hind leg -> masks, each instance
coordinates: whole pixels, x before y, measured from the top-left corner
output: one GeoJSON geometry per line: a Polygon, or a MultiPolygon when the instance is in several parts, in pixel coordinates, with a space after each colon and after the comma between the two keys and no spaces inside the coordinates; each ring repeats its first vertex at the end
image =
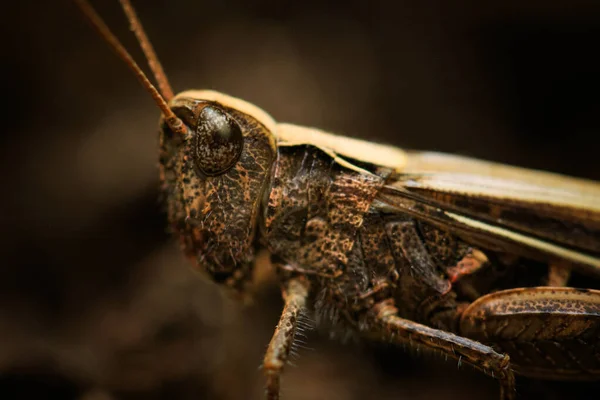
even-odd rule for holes
{"type": "Polygon", "coordinates": [[[440,352],[472,366],[497,379],[500,384],[500,399],[505,400],[511,400],[515,398],[515,378],[510,366],[509,355],[497,353],[490,347],[473,340],[444,331],[436,329],[399,317],[392,301],[385,301],[374,306],[367,318],[370,336],[373,336],[381,340],[398,344],[405,344],[421,346],[440,352]]]}

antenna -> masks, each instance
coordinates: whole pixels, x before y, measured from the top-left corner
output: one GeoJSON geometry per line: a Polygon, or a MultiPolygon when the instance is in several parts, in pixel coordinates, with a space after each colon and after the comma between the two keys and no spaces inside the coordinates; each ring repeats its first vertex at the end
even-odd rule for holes
{"type": "MultiPolygon", "coordinates": [[[[133,72],[143,86],[150,94],[161,111],[167,124],[174,132],[182,135],[188,133],[184,124],[170,109],[167,102],[150,81],[121,43],[104,22],[87,0],[74,0],[88,20],[100,35],[109,45],[133,72]]],[[[152,48],[141,27],[141,25],[128,1],[122,0],[121,3],[135,32],[146,55],[150,66],[154,72],[159,83],[166,86],[161,89],[172,98],[173,94],[160,65],[152,48]],[[145,40],[145,45],[141,40],[145,40]]]]}
{"type": "Polygon", "coordinates": [[[169,102],[174,96],[173,91],[169,83],[165,73],[154,49],[143,28],[142,24],[137,15],[129,0],[120,0],[121,5],[131,25],[131,29],[135,34],[142,49],[146,57],[148,65],[152,71],[159,87],[162,95],[169,102]]]}

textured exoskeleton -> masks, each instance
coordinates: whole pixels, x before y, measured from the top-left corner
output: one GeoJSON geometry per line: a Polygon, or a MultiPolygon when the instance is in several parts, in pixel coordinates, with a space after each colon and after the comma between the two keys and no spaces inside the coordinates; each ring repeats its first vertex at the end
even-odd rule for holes
{"type": "Polygon", "coordinates": [[[187,91],[174,96],[128,0],[120,0],[161,87],[162,97],[85,0],[76,0],[84,13],[150,92],[163,113],[160,134],[161,181],[171,227],[180,239],[187,256],[214,280],[240,292],[251,282],[256,250],[267,249],[281,283],[285,306],[263,362],[269,399],[279,398],[279,379],[304,313],[315,314],[315,321],[334,332],[349,333],[436,350],[475,367],[499,380],[503,400],[515,397],[514,373],[548,379],[600,379],[600,292],[591,287],[580,289],[569,286],[571,273],[596,278],[600,276],[600,183],[442,154],[407,151],[325,133],[320,130],[276,123],[267,113],[249,103],[212,91],[187,91]]]}
{"type": "Polygon", "coordinates": [[[187,134],[174,134],[165,123],[161,130],[161,166],[171,225],[181,239],[186,253],[216,281],[242,291],[252,276],[254,254],[258,248],[266,248],[279,275],[286,305],[263,364],[268,379],[267,394],[272,399],[279,397],[279,376],[286,362],[301,313],[314,314],[316,321],[335,332],[360,334],[382,340],[419,345],[445,353],[490,374],[500,382],[503,399],[514,397],[514,373],[554,379],[600,379],[600,290],[568,288],[569,272],[600,276],[600,187],[598,183],[435,153],[410,152],[333,135],[314,129],[275,123],[264,111],[240,100],[210,91],[187,91],[176,96],[169,105],[187,126],[187,134]]]}

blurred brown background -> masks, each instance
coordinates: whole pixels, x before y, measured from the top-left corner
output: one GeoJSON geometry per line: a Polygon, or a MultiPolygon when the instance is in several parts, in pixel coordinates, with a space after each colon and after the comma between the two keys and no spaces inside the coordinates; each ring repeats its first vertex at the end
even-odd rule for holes
{"type": "MultiPolygon", "coordinates": [[[[45,2],[4,3],[1,21],[3,46],[0,82],[5,104],[0,149],[2,193],[0,197],[0,399],[259,399],[263,382],[258,367],[281,308],[277,287],[264,286],[251,306],[242,309],[192,272],[165,231],[165,217],[157,200],[157,109],[123,64],[107,49],[69,1],[45,2]]],[[[277,119],[406,147],[452,152],[600,180],[600,62],[597,55],[600,38],[600,3],[596,1],[342,1],[134,1],[176,91],[193,88],[211,88],[247,99],[269,111],[277,119]]],[[[287,368],[283,382],[284,399],[496,399],[496,382],[453,362],[370,343],[343,345],[313,331],[295,366],[287,368]]],[[[600,385],[547,383],[518,379],[522,399],[598,398],[600,385]]],[[[96,6],[139,61],[141,56],[116,1],[95,1],[96,6]]]]}

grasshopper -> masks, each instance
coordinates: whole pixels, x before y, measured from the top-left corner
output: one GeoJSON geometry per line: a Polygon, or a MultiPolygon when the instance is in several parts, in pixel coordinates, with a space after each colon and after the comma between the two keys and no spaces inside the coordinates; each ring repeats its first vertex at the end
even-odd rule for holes
{"type": "Polygon", "coordinates": [[[280,284],[285,305],[263,361],[267,399],[279,399],[280,378],[304,314],[315,315],[315,322],[333,332],[350,333],[392,343],[423,347],[449,356],[492,376],[499,382],[501,399],[515,399],[515,375],[557,380],[600,380],[600,289],[569,287],[570,272],[600,277],[600,183],[446,154],[410,151],[340,136],[316,129],[275,122],[265,111],[247,102],[218,92],[190,90],[174,95],[129,0],[120,0],[161,89],[157,90],[86,1],[76,0],[85,15],[142,82],[161,110],[160,129],[160,177],[168,211],[168,220],[187,257],[214,281],[242,294],[252,281],[256,251],[266,248],[280,284]]]}

